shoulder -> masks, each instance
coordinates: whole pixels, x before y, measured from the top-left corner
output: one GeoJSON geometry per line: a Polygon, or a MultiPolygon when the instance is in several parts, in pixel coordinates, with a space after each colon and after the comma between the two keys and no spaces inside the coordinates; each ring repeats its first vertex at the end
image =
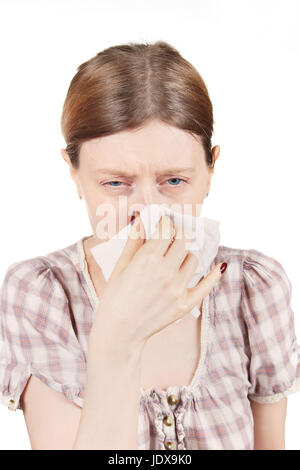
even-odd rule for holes
{"type": "Polygon", "coordinates": [[[84,383],[85,363],[85,357],[77,335],[77,327],[68,291],[68,287],[64,281],[70,277],[70,270],[76,270],[67,253],[62,250],[58,250],[45,256],[39,256],[26,259],[10,264],[7,269],[0,292],[0,401],[14,409],[20,408],[20,397],[30,376],[34,375],[51,388],[63,394],[77,404],[84,383]]]}
{"type": "Polygon", "coordinates": [[[1,311],[5,311],[8,305],[20,306],[30,308],[43,305],[52,305],[59,309],[67,303],[65,284],[72,276],[76,278],[75,267],[71,256],[74,245],[70,245],[67,249],[56,250],[43,256],[38,256],[21,260],[10,264],[7,268],[1,286],[1,311]]]}
{"type": "Polygon", "coordinates": [[[279,285],[286,290],[291,290],[291,283],[281,262],[276,258],[256,249],[242,249],[229,247],[220,245],[217,257],[217,262],[223,260],[228,263],[227,270],[230,276],[240,280],[243,286],[247,289],[255,288],[258,289],[265,289],[273,285],[279,285]]]}
{"type": "Polygon", "coordinates": [[[25,290],[30,286],[36,285],[37,288],[38,284],[43,285],[49,278],[52,274],[51,265],[42,257],[36,257],[34,258],[26,259],[12,263],[7,268],[2,285],[2,290],[7,288],[25,290]]]}
{"type": "Polygon", "coordinates": [[[223,280],[223,290],[238,293],[238,299],[239,311],[246,322],[249,330],[256,334],[258,339],[273,331],[275,326],[285,332],[290,330],[293,331],[293,311],[291,307],[292,288],[290,280],[281,262],[276,258],[256,249],[234,249],[227,247],[221,247],[222,260],[227,261],[228,265],[223,280]],[[261,330],[257,329],[260,324],[261,330]]]}
{"type": "Polygon", "coordinates": [[[44,255],[34,257],[21,260],[10,264],[7,269],[5,275],[5,280],[13,281],[22,280],[22,282],[34,282],[45,280],[50,277],[63,281],[70,273],[70,271],[74,271],[76,268],[77,257],[76,256],[76,243],[75,243],[65,248],[52,251],[44,255]]]}

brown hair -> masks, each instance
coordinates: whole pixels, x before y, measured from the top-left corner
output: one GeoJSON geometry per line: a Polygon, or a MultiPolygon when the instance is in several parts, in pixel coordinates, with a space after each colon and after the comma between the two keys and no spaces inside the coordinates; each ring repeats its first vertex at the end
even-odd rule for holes
{"type": "Polygon", "coordinates": [[[110,135],[125,130],[139,129],[151,119],[158,119],[168,124],[196,135],[204,147],[207,165],[211,167],[214,163],[211,150],[211,138],[213,131],[213,109],[205,83],[195,67],[182,57],[176,49],[164,41],[158,41],[153,44],[130,43],[107,48],[79,66],[75,75],[72,79],[64,102],[61,120],[61,130],[67,144],[66,149],[74,168],[79,168],[79,155],[81,144],[90,139],[110,135]]]}

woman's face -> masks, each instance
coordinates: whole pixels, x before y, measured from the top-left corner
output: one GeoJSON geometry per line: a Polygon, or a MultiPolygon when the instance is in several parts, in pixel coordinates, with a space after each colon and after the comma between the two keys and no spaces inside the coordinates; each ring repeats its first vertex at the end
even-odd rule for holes
{"type": "MultiPolygon", "coordinates": [[[[131,216],[135,210],[141,210],[146,204],[162,204],[185,214],[199,215],[199,208],[209,190],[213,169],[209,169],[206,163],[204,150],[201,143],[186,132],[157,120],[153,120],[141,129],[132,131],[123,131],[113,135],[93,139],[83,143],[80,153],[78,170],[73,169],[65,150],[61,150],[63,157],[70,166],[71,175],[76,184],[78,192],[85,201],[93,233],[99,235],[99,223],[104,216],[111,229],[104,238],[109,238],[119,231],[130,222],[131,216]]],[[[219,157],[219,145],[213,148],[214,161],[219,157]]]]}

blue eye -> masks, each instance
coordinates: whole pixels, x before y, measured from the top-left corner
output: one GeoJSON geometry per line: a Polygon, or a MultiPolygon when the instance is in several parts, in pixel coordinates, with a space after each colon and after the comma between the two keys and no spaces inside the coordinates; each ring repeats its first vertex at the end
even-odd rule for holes
{"type": "MultiPolygon", "coordinates": [[[[185,181],[183,179],[179,178],[171,178],[168,180],[166,181],[176,180],[185,181]]],[[[178,186],[178,184],[174,185],[177,186],[178,186]]],[[[173,185],[174,184],[170,185],[173,186],[173,185]]]]}
{"type": "MultiPolygon", "coordinates": [[[[107,183],[104,183],[110,185],[110,183],[122,183],[118,181],[111,181],[107,183]]],[[[114,186],[113,185],[113,187],[114,187],[114,186]]]]}

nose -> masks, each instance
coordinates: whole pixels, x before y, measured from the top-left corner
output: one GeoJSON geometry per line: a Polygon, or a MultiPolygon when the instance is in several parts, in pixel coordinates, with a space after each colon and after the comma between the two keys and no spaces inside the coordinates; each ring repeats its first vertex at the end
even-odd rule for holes
{"type": "Polygon", "coordinates": [[[155,204],[163,204],[164,202],[162,195],[158,191],[155,186],[144,183],[139,186],[135,192],[134,196],[130,202],[132,206],[131,211],[129,207],[129,213],[132,214],[131,218],[133,221],[138,212],[141,212],[146,205],[155,204]]]}

